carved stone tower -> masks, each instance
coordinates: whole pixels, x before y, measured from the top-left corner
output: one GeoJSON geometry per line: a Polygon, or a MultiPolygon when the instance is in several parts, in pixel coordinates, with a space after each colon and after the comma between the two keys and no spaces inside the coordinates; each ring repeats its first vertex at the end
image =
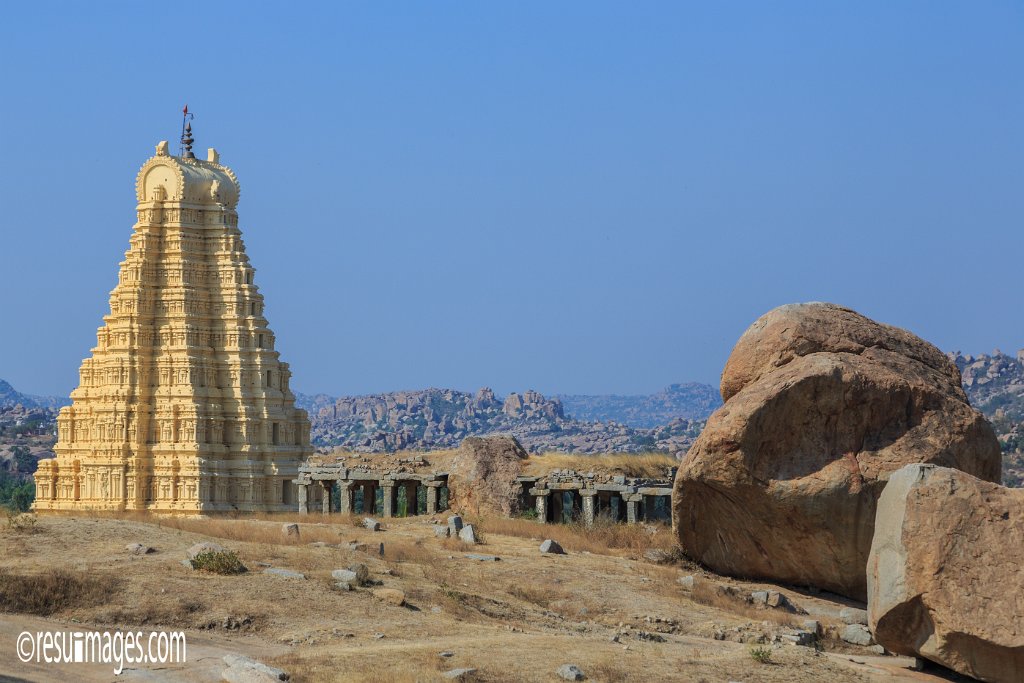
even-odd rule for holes
{"type": "Polygon", "coordinates": [[[55,459],[40,461],[36,477],[36,511],[83,510],[145,510],[163,513],[294,510],[293,480],[300,462],[310,453],[308,415],[295,407],[288,365],[280,361],[241,237],[235,208],[241,191],[235,175],[211,148],[206,161],[169,155],[167,142],[160,142],[155,155],[141,167],[136,184],[138,219],[110,301],[110,311],[98,333],[97,344],[80,368],[80,385],[71,395],[73,405],[60,410],[55,459]]]}

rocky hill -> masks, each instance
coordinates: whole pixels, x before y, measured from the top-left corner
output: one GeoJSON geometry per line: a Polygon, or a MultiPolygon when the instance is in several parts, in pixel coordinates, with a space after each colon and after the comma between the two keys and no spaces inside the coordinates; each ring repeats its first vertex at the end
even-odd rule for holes
{"type": "Polygon", "coordinates": [[[1003,478],[1006,485],[1015,487],[1024,486],[1024,350],[1018,351],[1014,357],[995,349],[992,354],[964,355],[958,352],[949,354],[950,359],[954,361],[962,373],[962,383],[972,405],[986,415],[995,429],[1003,450],[1003,478]]]}
{"type": "Polygon", "coordinates": [[[70,405],[70,399],[66,397],[44,396],[37,396],[21,393],[14,389],[7,381],[0,379],[0,408],[9,408],[20,405],[25,408],[39,408],[54,411],[65,405],[70,405]]]}
{"type": "Polygon", "coordinates": [[[474,394],[447,389],[431,389],[339,398],[298,395],[298,404],[310,411],[313,443],[322,447],[341,447],[358,451],[377,452],[405,449],[424,450],[457,447],[464,437],[498,433],[513,434],[530,452],[559,451],[581,453],[663,451],[682,454],[699,433],[702,422],[678,417],[653,428],[636,428],[614,421],[586,421],[567,416],[561,399],[545,397],[534,391],[514,392],[502,398],[487,387],[474,394]]]}
{"type": "Polygon", "coordinates": [[[660,392],[649,395],[557,395],[568,415],[583,421],[612,421],[633,427],[650,429],[667,424],[675,419],[704,420],[723,403],[718,390],[710,385],[699,383],[671,384],[660,392]]]}

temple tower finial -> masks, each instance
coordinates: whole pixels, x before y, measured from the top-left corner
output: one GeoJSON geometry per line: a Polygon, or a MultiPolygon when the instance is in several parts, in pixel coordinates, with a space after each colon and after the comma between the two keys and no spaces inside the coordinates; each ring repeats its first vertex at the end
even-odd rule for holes
{"type": "Polygon", "coordinates": [[[183,117],[181,141],[181,158],[186,159],[195,159],[195,155],[192,151],[192,145],[194,141],[192,134],[190,121],[195,117],[190,113],[186,104],[183,109],[183,117]]]}

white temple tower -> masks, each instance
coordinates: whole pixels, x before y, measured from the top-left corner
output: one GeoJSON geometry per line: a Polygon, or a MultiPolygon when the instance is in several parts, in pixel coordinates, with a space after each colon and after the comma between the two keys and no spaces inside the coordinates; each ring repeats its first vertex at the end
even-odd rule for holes
{"type": "Polygon", "coordinates": [[[171,156],[164,141],[140,170],[136,183],[138,219],[110,301],[110,313],[98,331],[96,347],[81,366],[79,387],[70,395],[74,404],[59,411],[56,458],[41,461],[36,475],[36,511],[85,510],[145,510],[163,513],[201,513],[213,511],[290,511],[295,509],[291,480],[310,451],[307,412],[295,407],[288,365],[280,360],[241,236],[236,209],[241,189],[232,170],[220,164],[217,152],[210,148],[206,162],[192,156],[190,125],[182,157],[171,156]]]}

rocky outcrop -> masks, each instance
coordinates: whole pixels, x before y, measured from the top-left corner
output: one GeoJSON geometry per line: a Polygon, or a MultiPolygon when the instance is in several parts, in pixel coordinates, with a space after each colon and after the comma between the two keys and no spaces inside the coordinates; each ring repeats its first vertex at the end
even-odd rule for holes
{"type": "Polygon", "coordinates": [[[830,304],[814,303],[779,307],[759,319],[740,338],[721,377],[724,406],[714,413],[680,466],[673,494],[673,528],[689,556],[722,573],[817,587],[862,600],[866,597],[865,569],[873,531],[876,502],[890,473],[909,463],[932,463],[959,469],[988,480],[999,480],[999,446],[988,422],[968,405],[956,367],[936,348],[906,331],[869,320],[853,311],[830,304]]]}
{"type": "Polygon", "coordinates": [[[710,385],[701,383],[671,384],[655,394],[641,395],[558,395],[567,414],[584,421],[612,421],[633,427],[651,429],[664,425],[679,417],[689,420],[706,420],[709,415],[722,404],[718,391],[710,385]]]}
{"type": "Polygon", "coordinates": [[[529,455],[514,438],[507,436],[492,436],[487,438],[471,437],[465,439],[456,454],[449,471],[448,483],[450,508],[467,515],[512,517],[521,513],[519,491],[515,479],[522,473],[522,462],[529,455]]]}
{"type": "Polygon", "coordinates": [[[431,450],[457,447],[465,437],[501,433],[511,434],[531,452],[557,451],[583,453],[661,451],[682,454],[696,438],[702,423],[680,418],[656,428],[638,429],[613,422],[588,422],[566,416],[561,402],[534,391],[514,392],[500,400],[490,388],[482,388],[474,394],[444,389],[432,389],[332,399],[322,396],[301,396],[298,404],[310,410],[313,444],[322,447],[337,447],[362,452],[389,452],[399,450],[431,450]]]}
{"type": "Polygon", "coordinates": [[[1024,573],[1020,569],[1020,550],[1024,545],[1024,491],[992,484],[956,470],[925,465],[908,465],[892,475],[879,500],[868,566],[868,588],[869,622],[877,642],[892,652],[908,655],[917,655],[983,681],[1007,682],[1024,680],[1024,573]]]}

